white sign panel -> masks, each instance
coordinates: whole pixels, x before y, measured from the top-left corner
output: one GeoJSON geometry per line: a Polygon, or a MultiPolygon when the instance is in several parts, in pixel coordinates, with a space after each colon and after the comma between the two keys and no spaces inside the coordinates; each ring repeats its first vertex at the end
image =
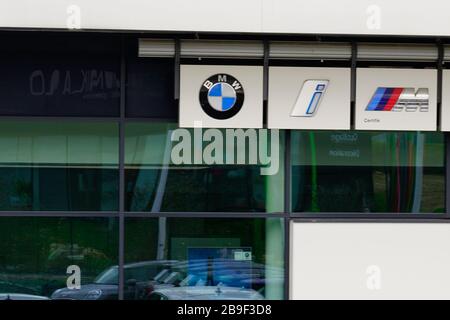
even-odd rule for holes
{"type": "Polygon", "coordinates": [[[358,68],[357,73],[356,116],[355,125],[356,129],[366,130],[434,131],[437,127],[437,70],[428,70],[368,68],[358,68]]]}
{"type": "Polygon", "coordinates": [[[443,86],[442,95],[442,100],[441,121],[441,130],[444,131],[450,131],[450,70],[443,70],[443,81],[442,88],[443,86]]]}
{"type": "Polygon", "coordinates": [[[269,74],[268,127],[280,129],[350,129],[350,68],[319,68],[297,67],[270,67],[269,74]]]}
{"type": "Polygon", "coordinates": [[[448,247],[450,240],[450,225],[445,223],[297,223],[292,223],[291,288],[291,298],[296,299],[450,299],[450,251],[448,247]]]}
{"type": "Polygon", "coordinates": [[[179,123],[180,127],[236,128],[262,128],[263,114],[263,68],[259,66],[232,66],[210,65],[182,65],[180,73],[180,106],[179,123]]]}
{"type": "Polygon", "coordinates": [[[207,0],[188,1],[184,0],[133,0],[121,1],[99,0],[42,0],[38,1],[24,0],[1,0],[0,5],[0,27],[17,28],[107,29],[116,30],[183,31],[216,31],[223,32],[339,34],[388,35],[450,35],[450,20],[447,15],[450,10],[450,2],[442,0],[357,0],[324,0],[317,2],[306,0],[228,0],[225,5],[221,2],[214,2],[207,0]]]}

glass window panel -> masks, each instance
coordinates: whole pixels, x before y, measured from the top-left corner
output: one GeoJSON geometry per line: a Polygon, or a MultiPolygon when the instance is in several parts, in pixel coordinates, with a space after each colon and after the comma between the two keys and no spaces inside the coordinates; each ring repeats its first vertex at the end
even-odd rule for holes
{"type": "Polygon", "coordinates": [[[114,123],[31,122],[25,121],[15,122],[4,121],[0,123],[0,189],[0,211],[60,211],[107,211],[118,210],[118,126],[114,123]]]}
{"type": "Polygon", "coordinates": [[[284,291],[284,228],[283,219],[274,218],[266,219],[169,218],[126,218],[125,253],[125,299],[131,299],[172,300],[199,299],[203,300],[248,299],[283,299],[284,291]]]}
{"type": "Polygon", "coordinates": [[[120,94],[120,58],[106,54],[100,55],[75,55],[42,53],[26,54],[17,53],[13,55],[2,56],[0,60],[0,115],[15,116],[119,116],[120,94]]]}
{"type": "Polygon", "coordinates": [[[444,213],[445,193],[444,156],[444,136],[439,133],[397,132],[310,132],[294,131],[292,137],[292,199],[293,211],[300,212],[354,212],[369,213],[373,212],[388,213],[444,213]]]}
{"type": "Polygon", "coordinates": [[[240,131],[249,133],[251,137],[242,141],[245,145],[235,140],[234,148],[225,146],[233,139],[226,136],[228,131],[213,129],[177,129],[175,124],[161,123],[135,123],[126,125],[126,207],[128,211],[139,212],[254,212],[283,212],[283,186],[284,166],[282,145],[283,135],[265,130],[240,131]],[[222,141],[221,147],[216,149],[218,157],[223,163],[208,161],[207,155],[211,141],[222,141]],[[178,140],[171,139],[172,135],[181,133],[185,134],[178,140]],[[217,134],[216,138],[208,140],[204,137],[211,133],[217,134]],[[235,160],[227,165],[227,157],[233,155],[235,160]],[[245,160],[238,164],[238,155],[245,156],[245,160]],[[186,161],[178,162],[181,153],[186,161]],[[180,152],[181,142],[185,148],[180,152]],[[260,155],[270,155],[267,159],[260,155]]]}
{"type": "Polygon", "coordinates": [[[43,299],[47,298],[60,299],[92,300],[117,299],[118,295],[117,277],[107,277],[117,270],[118,256],[118,235],[117,218],[55,218],[33,217],[0,217],[0,301],[4,298],[19,299],[23,294],[28,299],[43,299]]]}
{"type": "Polygon", "coordinates": [[[166,119],[178,119],[178,108],[174,96],[174,86],[175,80],[174,59],[152,58],[132,58],[127,61],[127,72],[126,117],[142,117],[166,119]]]}

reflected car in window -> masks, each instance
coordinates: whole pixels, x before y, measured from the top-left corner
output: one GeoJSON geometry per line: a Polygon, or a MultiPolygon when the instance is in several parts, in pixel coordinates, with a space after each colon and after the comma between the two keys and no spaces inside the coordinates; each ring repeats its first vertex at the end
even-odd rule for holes
{"type": "MultiPolygon", "coordinates": [[[[52,299],[75,300],[108,300],[117,299],[118,295],[118,285],[119,273],[118,266],[112,266],[97,276],[93,283],[82,285],[80,289],[76,289],[62,288],[55,291],[51,296],[52,299]]],[[[124,289],[124,297],[127,299],[142,299],[150,294],[146,289],[151,287],[151,283],[158,280],[157,275],[171,267],[176,261],[164,260],[159,261],[146,261],[128,264],[124,266],[124,270],[126,282],[124,289]]]]}
{"type": "Polygon", "coordinates": [[[284,272],[283,268],[269,267],[263,264],[253,263],[250,261],[239,261],[227,259],[215,259],[213,264],[209,259],[194,259],[192,260],[181,261],[172,266],[171,270],[163,270],[149,286],[145,291],[151,294],[142,298],[152,300],[171,299],[181,295],[186,299],[264,299],[266,285],[277,283],[282,284],[284,280],[284,272]],[[270,274],[269,279],[266,278],[266,274],[270,274]]]}
{"type": "Polygon", "coordinates": [[[49,298],[44,296],[31,295],[27,294],[9,293],[1,293],[0,296],[0,301],[3,300],[49,300],[49,298]]]}
{"type": "Polygon", "coordinates": [[[149,300],[263,300],[264,296],[252,289],[246,289],[233,287],[211,286],[196,286],[192,287],[182,287],[164,288],[156,290],[149,296],[149,300]]]}

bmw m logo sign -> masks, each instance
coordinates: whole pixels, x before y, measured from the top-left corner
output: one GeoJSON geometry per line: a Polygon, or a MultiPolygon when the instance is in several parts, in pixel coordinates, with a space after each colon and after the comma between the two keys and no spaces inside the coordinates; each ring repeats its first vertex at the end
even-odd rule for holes
{"type": "Polygon", "coordinates": [[[371,68],[357,68],[357,75],[355,109],[355,130],[382,130],[405,131],[433,131],[437,129],[438,110],[437,105],[437,84],[438,74],[437,70],[429,69],[371,68]]]}
{"type": "Polygon", "coordinates": [[[399,111],[413,112],[417,111],[422,112],[428,112],[429,108],[429,88],[420,88],[416,90],[415,88],[391,87],[378,87],[375,92],[366,108],[366,111],[392,111],[401,112],[399,111]]]}
{"type": "Polygon", "coordinates": [[[220,120],[224,120],[234,117],[241,109],[244,102],[244,89],[241,83],[234,77],[228,74],[215,74],[204,81],[200,89],[199,96],[200,104],[204,112],[212,118],[220,120]]]}

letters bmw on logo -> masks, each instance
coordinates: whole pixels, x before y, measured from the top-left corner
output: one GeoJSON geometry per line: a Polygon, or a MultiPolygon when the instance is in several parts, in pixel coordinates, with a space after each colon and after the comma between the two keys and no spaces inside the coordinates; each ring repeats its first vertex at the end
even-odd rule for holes
{"type": "Polygon", "coordinates": [[[244,90],[240,82],[232,76],[227,74],[216,74],[204,81],[200,89],[199,96],[200,104],[204,112],[214,119],[223,120],[228,119],[236,115],[242,108],[244,100],[244,90]]]}

